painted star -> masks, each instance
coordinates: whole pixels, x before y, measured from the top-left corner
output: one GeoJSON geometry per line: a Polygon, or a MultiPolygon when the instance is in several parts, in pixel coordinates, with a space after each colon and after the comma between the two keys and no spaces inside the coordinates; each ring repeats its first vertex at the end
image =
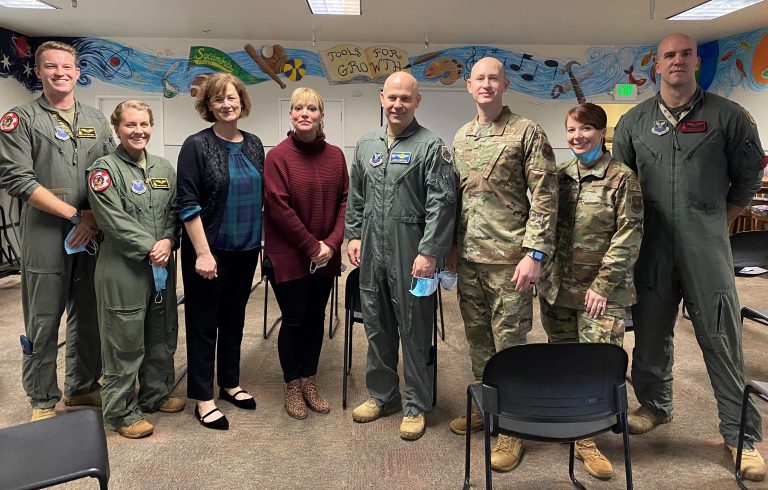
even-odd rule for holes
{"type": "Polygon", "coordinates": [[[25,78],[30,76],[32,74],[33,70],[33,68],[29,66],[29,63],[25,63],[24,66],[24,74],[25,78]]]}
{"type": "Polygon", "coordinates": [[[2,64],[5,71],[9,71],[8,70],[11,64],[11,62],[8,56],[4,53],[2,53],[2,59],[0,60],[0,64],[2,64]]]}

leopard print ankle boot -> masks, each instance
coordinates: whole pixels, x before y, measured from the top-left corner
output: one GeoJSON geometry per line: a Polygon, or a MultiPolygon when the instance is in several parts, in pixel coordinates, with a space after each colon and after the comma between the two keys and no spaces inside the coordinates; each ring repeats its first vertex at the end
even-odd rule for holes
{"type": "Polygon", "coordinates": [[[292,417],[298,419],[305,419],[307,416],[307,407],[302,396],[301,379],[296,379],[286,384],[285,393],[285,407],[288,414],[292,417]]]}
{"type": "Polygon", "coordinates": [[[315,376],[311,376],[306,378],[302,387],[302,395],[307,404],[313,411],[324,414],[330,412],[330,408],[329,404],[319,393],[316,385],[315,376]]]}

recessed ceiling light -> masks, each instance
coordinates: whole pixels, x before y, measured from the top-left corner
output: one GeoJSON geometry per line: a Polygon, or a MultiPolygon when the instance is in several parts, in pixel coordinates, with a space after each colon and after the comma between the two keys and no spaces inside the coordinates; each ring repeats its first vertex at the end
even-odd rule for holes
{"type": "Polygon", "coordinates": [[[308,5],[312,14],[319,15],[361,15],[361,0],[307,0],[308,5]]]}
{"type": "Polygon", "coordinates": [[[711,20],[720,17],[761,2],[762,0],[710,0],[678,14],[668,18],[668,20],[711,20]]]}
{"type": "Polygon", "coordinates": [[[59,7],[43,1],[37,0],[0,0],[0,6],[11,8],[19,8],[42,9],[58,9],[59,7]]]}

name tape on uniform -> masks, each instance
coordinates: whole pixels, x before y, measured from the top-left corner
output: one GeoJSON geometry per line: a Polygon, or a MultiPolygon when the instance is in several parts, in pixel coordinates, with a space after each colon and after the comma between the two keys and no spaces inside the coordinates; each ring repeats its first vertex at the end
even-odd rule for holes
{"type": "Polygon", "coordinates": [[[149,178],[148,181],[149,185],[154,189],[170,189],[169,181],[165,178],[149,178]]]}
{"type": "Polygon", "coordinates": [[[97,136],[95,127],[80,127],[77,131],[77,137],[80,138],[96,138],[97,136]]]}
{"type": "Polygon", "coordinates": [[[393,164],[409,164],[411,160],[411,152],[393,152],[390,156],[389,162],[393,164]]]}

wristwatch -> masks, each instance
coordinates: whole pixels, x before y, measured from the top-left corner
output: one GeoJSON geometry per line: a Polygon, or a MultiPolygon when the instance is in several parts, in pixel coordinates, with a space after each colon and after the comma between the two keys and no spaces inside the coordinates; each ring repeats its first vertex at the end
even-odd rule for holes
{"type": "Polygon", "coordinates": [[[69,220],[72,224],[76,226],[80,224],[82,218],[81,217],[81,212],[82,211],[78,210],[76,212],[69,220]]]}
{"type": "Polygon", "coordinates": [[[538,262],[541,262],[545,256],[545,254],[537,250],[529,250],[526,255],[530,257],[534,260],[538,262]]]}

